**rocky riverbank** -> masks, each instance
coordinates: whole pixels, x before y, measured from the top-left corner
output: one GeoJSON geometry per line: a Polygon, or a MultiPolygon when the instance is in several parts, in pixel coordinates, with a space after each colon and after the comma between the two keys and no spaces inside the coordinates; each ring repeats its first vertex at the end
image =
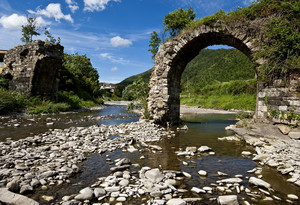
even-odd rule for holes
{"type": "MultiPolygon", "coordinates": [[[[241,174],[224,173],[219,169],[212,172],[204,168],[195,170],[181,171],[185,169],[167,170],[158,165],[152,166],[138,162],[132,163],[129,158],[124,158],[128,152],[143,153],[164,153],[159,141],[165,138],[173,139],[175,132],[158,126],[146,121],[138,121],[133,123],[116,125],[95,125],[87,127],[72,127],[64,129],[52,129],[41,134],[15,141],[8,139],[4,142],[0,142],[0,188],[0,202],[20,204],[39,204],[23,195],[40,190],[45,190],[39,197],[41,203],[70,205],[75,204],[126,204],[130,203],[141,204],[215,204],[228,205],[257,203],[286,204],[297,204],[299,196],[294,192],[284,195],[264,179],[263,172],[264,164],[276,168],[282,173],[289,176],[288,182],[299,186],[299,144],[297,136],[298,129],[283,126],[242,121],[235,126],[226,128],[234,131],[237,135],[218,139],[228,141],[243,140],[255,147],[255,152],[247,150],[240,154],[246,158],[252,158],[257,162],[257,167],[241,174]],[[50,190],[58,185],[72,186],[71,180],[73,176],[84,173],[82,164],[89,156],[97,153],[103,155],[111,171],[99,177],[95,177],[87,184],[73,192],[64,193],[58,197],[53,195],[50,190]],[[200,185],[186,186],[185,182],[196,179],[195,177],[199,178],[206,184],[200,185]],[[117,158],[110,158],[111,152],[122,150],[122,155],[117,158]]],[[[184,167],[193,167],[197,160],[204,158],[216,157],[219,153],[204,144],[197,148],[193,145],[172,150],[170,154],[174,154],[184,167]]],[[[178,132],[186,132],[189,128],[185,126],[176,130],[178,132]]],[[[148,159],[147,154],[139,156],[142,161],[148,159]]],[[[101,119],[106,117],[110,116],[101,116],[101,119]]]]}
{"type": "MultiPolygon", "coordinates": [[[[300,186],[300,127],[291,126],[293,127],[283,124],[274,124],[270,122],[255,122],[255,120],[240,120],[237,124],[226,127],[226,130],[230,130],[236,133],[236,136],[224,138],[220,140],[230,140],[228,141],[242,140],[255,148],[255,153],[247,152],[242,153],[243,155],[248,156],[253,156],[252,160],[258,162],[260,166],[266,165],[275,169],[283,175],[287,176],[287,182],[300,186]]],[[[298,200],[298,196],[290,196],[290,198],[298,200]]],[[[261,174],[260,177],[264,177],[261,174]]],[[[287,202],[293,203],[289,201],[287,202]]]]}
{"type": "Polygon", "coordinates": [[[90,153],[101,153],[110,152],[119,149],[131,151],[137,150],[136,144],[157,141],[163,136],[167,135],[171,136],[173,134],[153,124],[145,121],[135,122],[136,123],[123,124],[116,126],[96,125],[88,127],[72,127],[64,130],[58,129],[50,130],[46,133],[29,137],[15,141],[9,139],[4,142],[0,142],[0,187],[6,187],[11,191],[18,193],[24,194],[32,192],[35,188],[40,187],[45,189],[50,186],[69,182],[69,178],[80,171],[79,163],[86,159],[86,155],[90,153]],[[110,136],[118,136],[111,139],[110,136]]]}

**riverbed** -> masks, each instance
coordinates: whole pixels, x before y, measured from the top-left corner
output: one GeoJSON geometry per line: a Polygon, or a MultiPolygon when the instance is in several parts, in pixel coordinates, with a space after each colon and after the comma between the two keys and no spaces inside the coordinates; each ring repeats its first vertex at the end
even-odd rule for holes
{"type": "MultiPolygon", "coordinates": [[[[176,187],[187,191],[173,196],[183,198],[202,198],[195,204],[217,204],[217,197],[225,194],[237,195],[240,202],[248,202],[252,204],[297,204],[297,201],[286,201],[288,194],[300,194],[300,188],[286,181],[287,177],[280,175],[275,169],[257,164],[252,160],[252,156],[242,156],[242,151],[256,152],[253,148],[242,142],[230,142],[217,140],[223,137],[232,136],[233,132],[225,131],[225,127],[236,122],[234,113],[226,113],[208,112],[195,114],[186,112],[181,115],[188,129],[179,130],[172,128],[169,136],[147,144],[160,147],[161,149],[140,148],[132,152],[121,149],[99,153],[93,152],[85,154],[86,159],[79,164],[80,172],[69,178],[67,183],[47,185],[47,189],[37,188],[27,196],[37,201],[41,204],[60,203],[64,196],[77,195],[82,188],[90,187],[97,182],[99,178],[109,176],[116,159],[128,158],[134,166],[129,169],[132,175],[137,177],[142,167],[158,168],[162,170],[169,170],[178,171],[190,174],[191,176],[178,181],[176,187]],[[238,185],[242,190],[237,191],[236,186],[222,183],[229,188],[226,194],[217,190],[218,181],[227,178],[239,178],[243,181],[238,185]],[[258,177],[269,183],[273,189],[264,192],[249,184],[248,179],[252,177],[258,177]],[[188,147],[197,147],[206,146],[212,149],[208,152],[180,155],[188,147]],[[192,191],[194,187],[201,189],[208,186],[211,190],[204,193],[192,191]],[[199,175],[199,169],[208,173],[204,176],[199,175]],[[52,196],[51,200],[45,201],[44,196],[52,196]],[[249,189],[249,194],[244,190],[249,189]],[[256,174],[248,170],[254,170],[256,174]],[[225,176],[217,174],[220,172],[225,176]]],[[[8,118],[1,121],[1,129],[0,140],[5,142],[7,138],[15,140],[44,133],[49,130],[66,129],[72,126],[81,127],[88,127],[93,125],[118,126],[124,123],[139,122],[139,115],[127,112],[126,105],[118,105],[114,104],[97,111],[59,115],[33,117],[29,119],[20,118],[16,120],[8,118]]],[[[129,196],[123,204],[138,204],[145,203],[150,197],[146,195],[139,198],[129,196]]],[[[114,205],[117,201],[111,201],[108,197],[99,203],[109,202],[114,205]]],[[[112,140],[121,137],[117,134],[107,137],[112,140]]]]}

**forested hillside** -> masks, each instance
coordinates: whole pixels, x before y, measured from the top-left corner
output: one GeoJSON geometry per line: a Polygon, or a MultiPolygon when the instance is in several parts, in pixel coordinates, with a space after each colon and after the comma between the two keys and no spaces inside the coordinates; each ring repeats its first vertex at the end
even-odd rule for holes
{"type": "Polygon", "coordinates": [[[131,84],[135,81],[139,79],[140,78],[141,78],[146,82],[148,83],[152,72],[152,69],[150,69],[140,74],[135,75],[127,78],[119,83],[118,86],[127,86],[131,84]]]}
{"type": "Polygon", "coordinates": [[[200,89],[208,85],[209,85],[221,82],[227,82],[233,80],[246,80],[255,78],[254,64],[242,53],[235,49],[219,49],[215,50],[209,49],[204,49],[188,64],[185,70],[182,75],[181,82],[181,86],[183,90],[186,90],[188,85],[189,92],[194,93],[199,93],[200,89]]]}

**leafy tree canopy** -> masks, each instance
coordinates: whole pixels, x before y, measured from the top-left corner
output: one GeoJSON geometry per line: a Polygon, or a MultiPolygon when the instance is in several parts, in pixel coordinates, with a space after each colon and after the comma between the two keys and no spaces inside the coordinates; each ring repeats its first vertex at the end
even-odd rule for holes
{"type": "MultiPolygon", "coordinates": [[[[165,36],[167,31],[169,33],[170,37],[174,37],[182,31],[189,23],[193,21],[196,15],[193,10],[191,6],[190,8],[185,11],[185,10],[181,8],[166,15],[163,22],[164,27],[163,36],[163,41],[165,41],[165,36]]],[[[159,37],[156,31],[151,32],[151,38],[149,42],[149,46],[151,48],[147,50],[152,53],[152,59],[154,59],[159,47],[162,42],[162,41],[159,37]]]]}
{"type": "Polygon", "coordinates": [[[173,12],[172,12],[165,16],[165,18],[163,22],[164,26],[164,31],[169,31],[171,37],[174,37],[182,31],[186,26],[188,24],[192,21],[193,21],[196,15],[193,10],[191,6],[189,9],[185,11],[185,10],[181,8],[173,12]]]}
{"type": "Polygon", "coordinates": [[[146,100],[148,95],[148,83],[145,82],[142,78],[138,78],[138,79],[134,81],[131,85],[127,86],[123,92],[123,98],[127,100],[131,100],[140,101],[146,100]]]}
{"type": "Polygon", "coordinates": [[[64,56],[64,63],[58,74],[59,82],[59,90],[73,91],[81,97],[85,99],[87,98],[100,96],[99,95],[100,86],[99,81],[99,75],[97,71],[93,66],[89,58],[85,55],[80,55],[77,53],[73,54],[69,54],[65,53],[64,56]]]}

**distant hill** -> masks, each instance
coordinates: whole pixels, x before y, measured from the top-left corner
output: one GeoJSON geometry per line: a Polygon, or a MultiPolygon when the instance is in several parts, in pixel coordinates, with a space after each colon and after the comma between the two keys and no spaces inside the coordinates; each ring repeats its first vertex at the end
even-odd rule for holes
{"type": "Polygon", "coordinates": [[[146,82],[149,82],[152,71],[152,69],[150,69],[146,71],[140,74],[139,74],[129,77],[117,84],[119,86],[127,86],[131,84],[140,77],[146,82]]]}
{"type": "MultiPolygon", "coordinates": [[[[202,88],[209,84],[213,84],[219,82],[227,82],[233,80],[246,80],[255,78],[254,64],[242,53],[236,49],[203,49],[187,66],[185,70],[182,75],[181,84],[182,90],[186,90],[188,85],[189,92],[198,92],[202,88]]],[[[122,81],[117,85],[122,85],[127,86],[140,77],[142,77],[148,83],[151,75],[152,69],[151,69],[143,73],[129,77],[122,81]]]]}

